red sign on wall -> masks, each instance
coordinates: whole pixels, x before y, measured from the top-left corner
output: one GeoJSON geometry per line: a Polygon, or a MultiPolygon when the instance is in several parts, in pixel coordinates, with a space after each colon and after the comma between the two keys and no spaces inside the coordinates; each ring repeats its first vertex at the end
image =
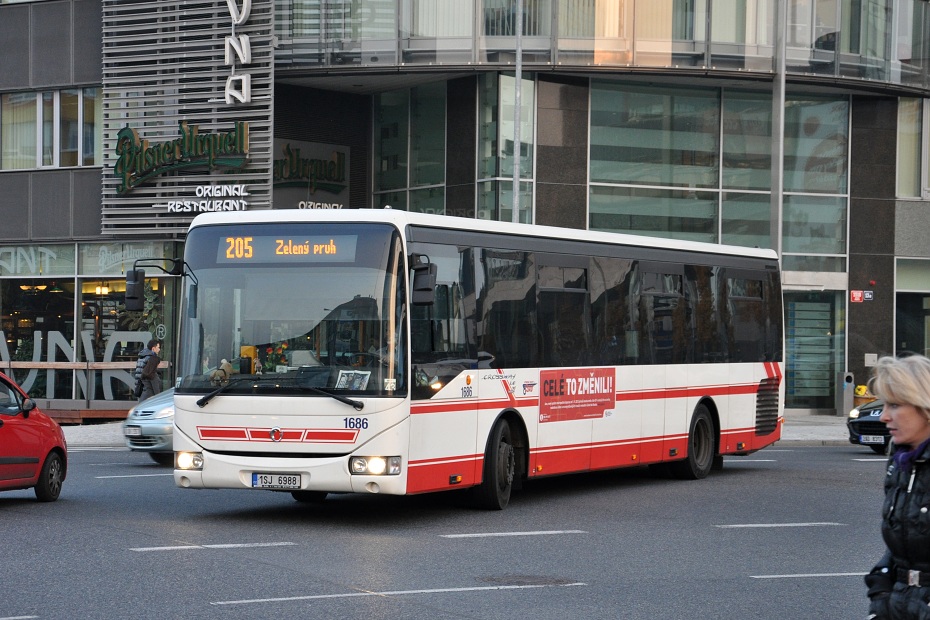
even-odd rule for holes
{"type": "Polygon", "coordinates": [[[859,303],[863,302],[864,294],[863,290],[850,290],[850,303],[859,303]]]}
{"type": "Polygon", "coordinates": [[[583,419],[602,418],[606,410],[614,407],[616,402],[615,373],[614,368],[589,368],[585,369],[551,370],[540,372],[541,389],[539,411],[539,422],[551,422],[583,419]]]}

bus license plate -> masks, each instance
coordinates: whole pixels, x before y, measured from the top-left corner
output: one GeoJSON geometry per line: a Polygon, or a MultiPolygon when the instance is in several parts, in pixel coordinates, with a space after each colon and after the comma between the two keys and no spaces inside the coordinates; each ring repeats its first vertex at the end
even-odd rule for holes
{"type": "Polygon", "coordinates": [[[883,436],[867,435],[860,435],[860,442],[863,444],[882,444],[886,441],[883,436]]]}
{"type": "Polygon", "coordinates": [[[279,489],[300,489],[301,483],[301,476],[298,474],[282,474],[260,473],[252,473],[252,488],[279,489]]]}

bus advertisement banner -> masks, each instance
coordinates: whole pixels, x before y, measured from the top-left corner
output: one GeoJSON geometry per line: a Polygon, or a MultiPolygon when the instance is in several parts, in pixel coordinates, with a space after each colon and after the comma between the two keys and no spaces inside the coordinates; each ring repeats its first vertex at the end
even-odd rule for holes
{"type": "Polygon", "coordinates": [[[615,383],[615,368],[579,368],[575,369],[544,370],[540,372],[541,394],[539,404],[539,422],[554,422],[583,419],[602,418],[606,410],[614,408],[616,402],[615,383]]]}

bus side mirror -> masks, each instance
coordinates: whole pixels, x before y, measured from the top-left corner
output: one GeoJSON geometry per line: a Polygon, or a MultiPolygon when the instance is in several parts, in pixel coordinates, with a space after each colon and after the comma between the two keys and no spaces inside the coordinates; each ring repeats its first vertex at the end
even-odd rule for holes
{"type": "Polygon", "coordinates": [[[130,311],[142,311],[144,308],[144,278],[145,274],[144,270],[137,270],[133,269],[126,272],[125,310],[130,311]]]}
{"type": "Polygon", "coordinates": [[[419,306],[432,305],[435,300],[435,287],[437,276],[437,266],[432,263],[421,263],[413,266],[413,280],[412,305],[419,306]]]}

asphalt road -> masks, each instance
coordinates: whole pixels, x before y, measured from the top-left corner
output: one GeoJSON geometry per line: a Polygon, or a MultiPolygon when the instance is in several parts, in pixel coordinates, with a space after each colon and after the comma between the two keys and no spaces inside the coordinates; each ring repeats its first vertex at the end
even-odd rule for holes
{"type": "Polygon", "coordinates": [[[0,618],[198,618],[531,619],[620,618],[711,619],[864,618],[866,606],[862,576],[882,553],[878,524],[883,460],[867,449],[851,446],[777,446],[748,457],[727,459],[723,470],[702,481],[683,482],[654,477],[645,470],[588,474],[531,482],[502,513],[465,508],[457,495],[444,494],[419,497],[335,496],[318,506],[295,503],[289,495],[268,492],[183,490],[174,487],[169,470],[153,464],[146,455],[119,450],[74,449],[71,453],[70,473],[58,503],[38,504],[30,490],[0,493],[2,588],[0,618]]]}

